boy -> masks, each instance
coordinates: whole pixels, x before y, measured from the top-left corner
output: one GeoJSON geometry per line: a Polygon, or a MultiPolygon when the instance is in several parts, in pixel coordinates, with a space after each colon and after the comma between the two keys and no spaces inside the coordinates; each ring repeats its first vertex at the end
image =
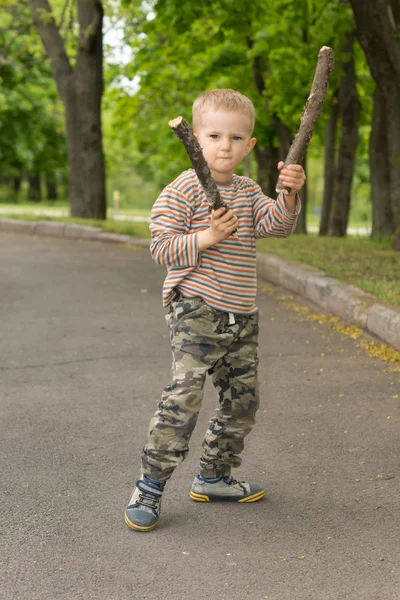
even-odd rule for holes
{"type": "Polygon", "coordinates": [[[212,174],[229,209],[222,208],[209,214],[206,197],[193,168],[185,171],[161,193],[153,208],[150,228],[152,237],[150,250],[154,261],[168,268],[163,290],[163,304],[170,307],[166,319],[169,325],[173,359],[171,383],[164,388],[158,408],[150,424],[147,443],[142,451],[142,471],[125,512],[125,521],[133,530],[148,531],[154,528],[159,517],[164,486],[174,470],[187,456],[189,439],[195,426],[202,400],[205,377],[208,372],[219,394],[219,408],[211,420],[204,439],[199,474],[195,477],[190,493],[192,500],[251,502],[261,499],[266,494],[262,485],[235,481],[231,476],[231,469],[240,465],[244,438],[252,429],[259,404],[257,374],[258,311],[254,302],[256,294],[256,237],[287,236],[295,229],[300,203],[297,193],[305,182],[305,173],[300,165],[291,165],[282,170],[283,162],[278,165],[283,183],[292,193],[281,193],[276,201],[265,196],[258,185],[248,178],[235,175],[234,170],[254,146],[257,140],[252,135],[255,117],[254,107],[249,99],[236,91],[219,89],[206,92],[196,99],[193,106],[193,128],[212,174]],[[231,235],[237,228],[237,236],[231,235]]]}

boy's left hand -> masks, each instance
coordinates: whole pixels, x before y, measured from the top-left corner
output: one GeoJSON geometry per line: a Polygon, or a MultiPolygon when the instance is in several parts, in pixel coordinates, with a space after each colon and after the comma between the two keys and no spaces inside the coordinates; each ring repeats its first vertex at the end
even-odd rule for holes
{"type": "MultiPolygon", "coordinates": [[[[283,160],[278,163],[278,168],[281,172],[279,178],[285,188],[290,189],[290,195],[294,195],[300,191],[304,185],[306,178],[304,170],[302,166],[298,164],[290,164],[283,169],[284,164],[283,160]]],[[[286,192],[285,195],[289,195],[286,192]]]]}

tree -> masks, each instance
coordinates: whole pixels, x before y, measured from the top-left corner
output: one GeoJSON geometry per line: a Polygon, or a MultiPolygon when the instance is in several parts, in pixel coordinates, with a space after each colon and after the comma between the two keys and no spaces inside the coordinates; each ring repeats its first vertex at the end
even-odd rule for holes
{"type": "MultiPolygon", "coordinates": [[[[117,102],[116,127],[119,119],[126,125],[127,121],[133,125],[129,135],[137,140],[141,157],[136,165],[142,174],[147,172],[163,185],[188,163],[183,151],[171,136],[166,125],[170,117],[180,114],[190,121],[190,106],[196,95],[211,87],[232,87],[240,90],[253,100],[257,113],[255,136],[257,141],[254,157],[257,164],[257,180],[267,194],[273,195],[278,174],[276,166],[280,157],[284,156],[298,128],[300,116],[308,95],[319,49],[329,41],[336,39],[338,13],[344,10],[337,6],[337,0],[321,1],[277,1],[248,0],[239,3],[228,0],[205,0],[201,3],[178,0],[158,0],[152,20],[138,19],[126,28],[126,39],[134,48],[134,62],[126,68],[125,75],[140,77],[140,88],[135,96],[127,98],[120,94],[117,102]]],[[[323,129],[322,119],[314,135],[323,129]]],[[[302,214],[304,232],[306,210],[302,214]]]]}
{"type": "Polygon", "coordinates": [[[354,13],[357,29],[357,37],[365,53],[373,77],[383,96],[375,98],[380,103],[384,102],[384,109],[379,108],[380,114],[385,114],[386,118],[382,124],[386,129],[388,162],[382,166],[389,171],[389,188],[395,229],[394,242],[394,248],[400,251],[400,103],[400,40],[399,36],[400,14],[400,0],[349,0],[354,13]]]}
{"type": "Polygon", "coordinates": [[[340,83],[338,94],[338,110],[341,121],[341,127],[338,162],[334,172],[334,179],[333,202],[331,207],[329,233],[335,236],[346,236],[350,207],[351,191],[358,139],[358,126],[361,108],[356,85],[355,63],[353,50],[355,31],[349,31],[346,35],[346,41],[343,49],[346,57],[342,65],[343,73],[340,83]]]}
{"type": "Polygon", "coordinates": [[[372,236],[386,236],[394,233],[393,213],[391,204],[390,175],[390,171],[388,149],[388,125],[383,92],[379,86],[376,86],[373,99],[373,110],[369,149],[369,156],[372,206],[373,211],[372,218],[372,236]]]}
{"type": "Polygon", "coordinates": [[[319,232],[320,235],[327,235],[329,231],[329,222],[332,209],[332,205],[334,189],[336,154],[336,149],[337,127],[339,116],[339,109],[338,104],[337,91],[335,91],[332,97],[329,114],[329,118],[326,126],[325,135],[324,179],[324,185],[322,205],[319,232]]]}
{"type": "MultiPolygon", "coordinates": [[[[61,34],[63,17],[57,25],[53,11],[48,0],[29,0],[32,10],[33,20],[50,61],[51,68],[65,112],[69,166],[70,211],[72,216],[87,218],[106,218],[105,170],[102,143],[101,110],[101,102],[103,91],[103,59],[102,38],[103,6],[101,0],[77,0],[77,14],[78,26],[76,54],[73,59],[68,56],[65,42],[61,34]]],[[[62,16],[69,7],[72,26],[74,28],[73,6],[66,0],[62,16]]]]}
{"type": "Polygon", "coordinates": [[[66,150],[62,109],[43,49],[32,23],[31,13],[24,3],[9,2],[0,14],[0,80],[1,84],[0,101],[0,172],[14,180],[13,197],[18,194],[23,172],[31,180],[35,176],[36,188],[31,189],[31,198],[36,201],[40,199],[37,183],[39,174],[44,174],[48,177],[53,176],[55,172],[64,169],[66,161],[66,150]]]}
{"type": "Polygon", "coordinates": [[[45,175],[47,179],[54,179],[55,173],[64,171],[66,162],[66,149],[62,108],[57,96],[57,92],[42,45],[33,26],[31,12],[25,3],[8,2],[0,11],[0,80],[1,84],[0,101],[0,170],[3,175],[8,177],[9,196],[14,199],[18,196],[23,175],[26,175],[29,183],[28,199],[40,201],[40,189],[38,182],[41,175],[45,175]]]}

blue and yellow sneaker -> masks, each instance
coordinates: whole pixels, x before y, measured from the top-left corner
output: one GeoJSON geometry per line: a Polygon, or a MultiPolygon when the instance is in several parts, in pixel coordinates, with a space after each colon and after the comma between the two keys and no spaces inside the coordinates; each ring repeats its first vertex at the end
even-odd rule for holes
{"type": "Polygon", "coordinates": [[[163,490],[165,483],[155,481],[143,475],[138,481],[125,511],[125,522],[130,528],[139,531],[150,531],[156,526],[161,510],[161,501],[163,490]]]}
{"type": "Polygon", "coordinates": [[[265,494],[265,490],[262,485],[236,481],[231,477],[206,478],[198,474],[194,479],[190,493],[190,498],[196,501],[203,502],[227,501],[244,503],[247,502],[254,502],[260,500],[265,494]]]}

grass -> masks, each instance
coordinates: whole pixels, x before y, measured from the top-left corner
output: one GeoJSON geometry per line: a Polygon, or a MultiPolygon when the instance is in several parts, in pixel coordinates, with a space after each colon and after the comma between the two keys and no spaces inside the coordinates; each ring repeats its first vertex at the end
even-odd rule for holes
{"type": "Polygon", "coordinates": [[[400,306],[400,253],[391,249],[392,239],[373,240],[367,237],[351,236],[344,238],[318,237],[315,233],[306,235],[293,235],[286,239],[280,238],[270,238],[257,241],[258,250],[305,263],[325,271],[329,276],[360,288],[391,304],[400,306]]]}
{"type": "MultiPolygon", "coordinates": [[[[54,209],[63,211],[68,214],[69,210],[69,204],[62,201],[58,201],[53,203],[40,203],[36,204],[30,203],[20,203],[16,204],[4,203],[0,203],[0,216],[5,213],[10,214],[15,214],[24,213],[24,215],[33,214],[37,211],[51,211],[54,209]]],[[[119,210],[120,214],[128,216],[137,216],[150,217],[150,208],[132,207],[130,208],[123,208],[119,210]]],[[[108,211],[108,215],[113,215],[113,208],[109,206],[108,211]]]]}
{"type": "MultiPolygon", "coordinates": [[[[258,251],[276,254],[285,258],[302,262],[323,270],[330,276],[347,283],[352,284],[364,290],[393,305],[400,306],[400,253],[392,250],[391,239],[373,240],[367,237],[351,236],[343,238],[320,237],[315,234],[293,235],[286,239],[280,238],[270,238],[257,241],[257,247],[258,251]]],[[[11,211],[6,214],[1,214],[0,217],[30,220],[37,220],[42,219],[95,226],[108,231],[144,238],[149,237],[148,223],[136,223],[128,221],[82,219],[62,217],[38,217],[28,213],[15,215],[11,211]]]]}

